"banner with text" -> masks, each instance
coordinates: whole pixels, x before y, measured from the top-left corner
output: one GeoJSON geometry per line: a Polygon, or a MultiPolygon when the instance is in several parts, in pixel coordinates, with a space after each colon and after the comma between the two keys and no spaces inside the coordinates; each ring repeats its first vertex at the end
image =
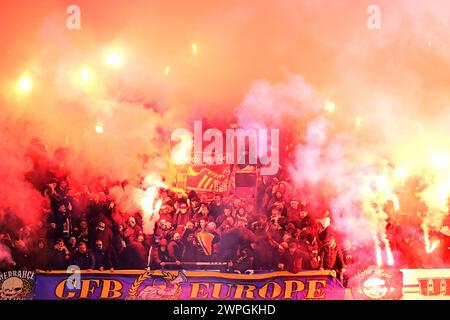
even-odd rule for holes
{"type": "Polygon", "coordinates": [[[307,299],[345,299],[345,290],[331,271],[309,271],[296,274],[281,272],[248,275],[240,274],[231,274],[202,271],[152,271],[122,270],[113,272],[107,271],[100,271],[68,273],[64,271],[37,273],[34,294],[34,299],[68,300],[73,299],[97,299],[108,300],[112,299],[129,300],[212,300],[216,299],[237,300],[285,300],[294,299],[298,300],[307,299]]]}
{"type": "Polygon", "coordinates": [[[403,300],[450,300],[450,269],[402,269],[403,277],[403,300]]]}
{"type": "Polygon", "coordinates": [[[188,166],[187,171],[187,188],[193,190],[205,191],[214,192],[228,192],[228,188],[231,172],[231,165],[210,165],[208,166],[188,166]]]}

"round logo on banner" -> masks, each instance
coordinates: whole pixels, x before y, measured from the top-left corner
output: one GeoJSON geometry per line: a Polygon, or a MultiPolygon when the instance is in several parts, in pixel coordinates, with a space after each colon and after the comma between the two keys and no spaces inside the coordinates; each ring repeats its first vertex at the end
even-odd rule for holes
{"type": "Polygon", "coordinates": [[[384,269],[377,266],[371,266],[366,269],[359,271],[353,282],[353,286],[351,288],[354,297],[358,299],[371,300],[376,300],[397,299],[401,297],[402,293],[402,276],[398,270],[384,269]]]}
{"type": "Polygon", "coordinates": [[[23,300],[29,298],[32,293],[33,286],[34,280],[34,272],[30,271],[8,271],[0,274],[0,300],[23,300]]]}
{"type": "Polygon", "coordinates": [[[181,295],[182,291],[181,283],[187,282],[187,278],[183,272],[178,272],[178,274],[162,271],[162,277],[152,277],[153,273],[152,271],[147,271],[139,276],[132,284],[128,292],[127,300],[178,300],[181,295]]]}

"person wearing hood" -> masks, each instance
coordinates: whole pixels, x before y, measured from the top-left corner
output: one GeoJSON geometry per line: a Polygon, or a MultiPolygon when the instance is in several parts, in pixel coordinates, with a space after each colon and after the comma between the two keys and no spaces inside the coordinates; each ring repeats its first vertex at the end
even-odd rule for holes
{"type": "Polygon", "coordinates": [[[133,217],[129,217],[127,221],[127,225],[124,231],[124,237],[126,242],[131,242],[136,241],[138,237],[142,234],[142,229],[138,224],[137,226],[136,219],[133,217]]]}
{"type": "Polygon", "coordinates": [[[202,204],[197,196],[196,196],[189,200],[190,204],[190,208],[193,215],[194,215],[198,213],[200,209],[202,204]]]}

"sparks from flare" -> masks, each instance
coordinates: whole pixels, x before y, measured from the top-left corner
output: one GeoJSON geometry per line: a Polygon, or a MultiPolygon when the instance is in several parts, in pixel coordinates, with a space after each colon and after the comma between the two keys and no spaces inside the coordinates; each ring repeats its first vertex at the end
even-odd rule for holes
{"type": "Polygon", "coordinates": [[[440,242],[439,240],[435,240],[432,244],[430,240],[429,227],[425,224],[422,225],[422,226],[424,238],[425,249],[426,253],[430,254],[431,253],[437,248],[440,242]]]}
{"type": "Polygon", "coordinates": [[[190,162],[190,155],[191,157],[190,151],[192,150],[193,142],[192,137],[188,135],[186,136],[181,137],[181,142],[174,148],[173,149],[171,155],[172,162],[177,165],[185,164],[190,162]]]}
{"type": "Polygon", "coordinates": [[[376,261],[378,266],[382,266],[382,251],[381,253],[380,243],[378,238],[375,234],[374,239],[375,247],[376,257],[376,261]]]}

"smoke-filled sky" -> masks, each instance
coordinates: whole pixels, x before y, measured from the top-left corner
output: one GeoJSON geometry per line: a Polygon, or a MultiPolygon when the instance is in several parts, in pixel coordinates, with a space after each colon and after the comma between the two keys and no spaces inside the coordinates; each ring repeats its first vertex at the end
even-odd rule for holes
{"type": "Polygon", "coordinates": [[[360,104],[371,104],[381,91],[409,102],[419,100],[424,104],[442,97],[448,77],[446,51],[448,47],[448,3],[444,1],[360,1],[226,1],[129,1],[78,1],[44,0],[37,3],[26,1],[1,1],[2,16],[0,27],[2,33],[1,56],[2,80],[13,79],[26,68],[35,67],[43,77],[48,72],[41,70],[62,63],[87,63],[98,64],[98,55],[111,48],[120,48],[132,74],[122,76],[139,87],[139,91],[151,97],[161,98],[167,95],[177,102],[202,106],[208,104],[232,107],[238,103],[254,80],[282,81],[290,73],[302,75],[315,89],[341,103],[347,103],[365,110],[360,104]],[[67,16],[66,9],[71,3],[81,7],[81,30],[68,30],[65,26],[67,16]],[[369,30],[365,24],[369,16],[365,11],[371,3],[381,8],[381,30],[369,30]],[[194,59],[190,54],[193,41],[198,44],[198,55],[194,59]],[[164,71],[166,64],[171,66],[170,77],[165,77],[164,71]]]}
{"type": "MultiPolygon", "coordinates": [[[[330,179],[336,210],[342,215],[345,208],[354,207],[348,197],[360,183],[366,188],[367,168],[359,170],[361,164],[381,157],[412,170],[421,170],[430,163],[425,154],[436,151],[439,162],[448,161],[450,153],[448,138],[450,63],[450,2],[437,0],[361,1],[305,1],[190,1],[42,0],[37,2],[3,0],[0,5],[0,72],[1,114],[2,179],[0,188],[6,198],[11,197],[11,185],[27,190],[21,177],[28,167],[23,155],[30,138],[40,137],[51,151],[60,146],[72,146],[75,156],[74,179],[82,180],[87,171],[110,174],[121,179],[131,179],[142,172],[140,154],[157,153],[161,148],[161,137],[166,137],[175,127],[192,125],[192,121],[207,117],[214,123],[226,122],[236,118],[243,127],[251,120],[268,127],[280,128],[280,134],[302,129],[305,143],[297,149],[297,160],[292,165],[292,174],[298,185],[311,184],[317,186],[330,179]],[[66,29],[66,8],[73,3],[81,8],[81,30],[66,29]],[[33,89],[26,97],[13,90],[18,80],[26,72],[33,80],[33,89]],[[380,29],[370,30],[367,26],[369,4],[381,9],[380,29]],[[110,52],[119,52],[123,63],[115,69],[105,65],[105,56],[110,52]],[[326,100],[335,102],[336,111],[328,114],[322,109],[326,100]],[[80,73],[83,68],[89,69],[89,82],[80,81],[80,73]],[[100,122],[105,134],[96,134],[95,127],[100,122]]],[[[450,186],[441,181],[438,185],[448,191],[450,186]]],[[[13,203],[24,203],[23,199],[15,197],[13,203]]]]}

